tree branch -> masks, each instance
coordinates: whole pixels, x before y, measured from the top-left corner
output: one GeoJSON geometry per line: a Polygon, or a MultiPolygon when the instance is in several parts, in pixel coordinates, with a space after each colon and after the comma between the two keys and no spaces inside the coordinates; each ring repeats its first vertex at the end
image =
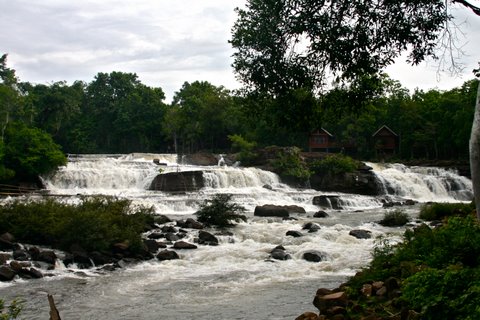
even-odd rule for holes
{"type": "Polygon", "coordinates": [[[480,16],[480,7],[478,7],[472,4],[465,0],[453,0],[453,2],[461,4],[470,9],[477,15],[480,16]]]}

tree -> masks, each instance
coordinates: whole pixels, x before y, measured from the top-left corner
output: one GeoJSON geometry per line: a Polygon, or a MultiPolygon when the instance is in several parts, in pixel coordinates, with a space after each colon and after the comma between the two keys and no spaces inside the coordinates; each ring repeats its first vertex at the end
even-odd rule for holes
{"type": "MultiPolygon", "coordinates": [[[[453,17],[449,13],[446,1],[440,0],[394,1],[388,0],[366,1],[344,1],[302,0],[297,1],[275,0],[249,0],[245,9],[237,9],[238,18],[233,27],[231,43],[235,50],[233,66],[238,77],[245,85],[247,90],[259,92],[274,96],[282,95],[286,91],[300,87],[318,90],[324,89],[328,78],[332,75],[336,81],[354,82],[364,77],[378,78],[380,72],[404,52],[408,52],[408,61],[416,65],[428,57],[435,57],[435,49],[453,17]]],[[[471,137],[470,148],[472,175],[477,206],[477,215],[480,220],[480,84],[479,86],[474,123],[471,137]]],[[[471,9],[475,15],[480,16],[480,8],[465,0],[452,0],[451,3],[456,3],[471,9]]]]}

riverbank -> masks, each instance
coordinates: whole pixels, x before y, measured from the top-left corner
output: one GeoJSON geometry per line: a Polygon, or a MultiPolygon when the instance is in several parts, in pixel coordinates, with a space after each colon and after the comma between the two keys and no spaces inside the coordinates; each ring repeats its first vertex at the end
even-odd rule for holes
{"type": "Polygon", "coordinates": [[[480,293],[478,289],[480,285],[480,224],[476,221],[473,206],[469,204],[461,205],[439,205],[424,208],[420,213],[421,217],[440,218],[448,215],[440,224],[438,219],[428,225],[424,224],[405,232],[403,243],[395,245],[386,245],[375,249],[372,263],[336,289],[319,288],[314,297],[313,304],[319,312],[305,312],[295,320],[360,319],[397,320],[434,319],[478,319],[480,315],[479,305],[480,301],[480,293]]]}

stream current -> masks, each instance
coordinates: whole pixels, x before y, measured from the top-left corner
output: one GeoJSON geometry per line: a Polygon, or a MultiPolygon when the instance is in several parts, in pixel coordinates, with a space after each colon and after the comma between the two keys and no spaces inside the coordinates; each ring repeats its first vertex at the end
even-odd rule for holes
{"type": "MultiPolygon", "coordinates": [[[[8,302],[17,297],[25,301],[21,319],[49,319],[47,292],[53,295],[63,319],[293,319],[305,311],[316,311],[312,303],[316,290],[321,287],[335,288],[369,262],[374,245],[379,244],[378,237],[400,242],[404,228],[387,228],[377,224],[388,210],[398,210],[400,207],[384,209],[382,199],[396,200],[411,199],[418,201],[418,205],[401,207],[415,222],[420,203],[431,201],[469,201],[472,197],[471,181],[452,171],[438,168],[408,167],[398,164],[383,165],[370,163],[386,195],[378,197],[295,189],[281,183],[277,175],[260,169],[219,166],[200,167],[182,164],[175,155],[141,154],[123,155],[85,155],[71,156],[67,165],[45,181],[49,193],[74,204],[82,195],[104,194],[131,199],[134,204],[153,206],[156,213],[166,215],[173,219],[192,218],[200,203],[218,193],[231,193],[235,202],[245,207],[248,220],[232,229],[232,235],[219,236],[220,246],[200,246],[195,250],[177,251],[181,260],[160,261],[153,259],[107,273],[66,267],[60,261],[52,272],[54,276],[36,280],[17,279],[12,282],[0,282],[0,297],[8,302]],[[150,183],[159,172],[185,171],[208,170],[204,175],[205,187],[197,192],[174,194],[148,190],[150,183]],[[254,207],[263,204],[296,205],[305,208],[306,214],[293,214],[296,219],[283,221],[279,218],[262,218],[253,216],[254,207]],[[319,195],[338,195],[343,206],[342,210],[320,208],[312,204],[312,198],[319,195]],[[285,235],[290,230],[300,231],[306,222],[316,222],[322,227],[319,231],[296,238],[285,235]],[[271,261],[268,254],[276,245],[283,245],[293,258],[285,261],[271,261]],[[302,259],[303,253],[309,250],[318,250],[326,253],[327,259],[316,264],[302,259]],[[372,239],[358,239],[348,234],[353,229],[371,230],[372,239]],[[330,215],[326,218],[313,218],[313,213],[323,209],[330,215]],[[158,159],[161,165],[154,164],[152,159],[158,159]]],[[[193,243],[195,233],[191,232],[185,241],[193,243]]]]}

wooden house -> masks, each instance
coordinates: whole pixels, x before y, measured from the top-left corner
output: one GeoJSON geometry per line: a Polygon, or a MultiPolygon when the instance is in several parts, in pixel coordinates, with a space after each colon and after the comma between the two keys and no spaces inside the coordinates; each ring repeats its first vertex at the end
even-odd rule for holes
{"type": "Polygon", "coordinates": [[[321,128],[311,133],[309,137],[309,152],[315,151],[322,152],[333,152],[337,151],[338,147],[335,141],[335,137],[325,129],[321,128]]]}
{"type": "Polygon", "coordinates": [[[390,156],[396,154],[399,146],[399,136],[391,129],[388,126],[384,125],[378,129],[372,136],[375,150],[377,156],[390,156]]]}

